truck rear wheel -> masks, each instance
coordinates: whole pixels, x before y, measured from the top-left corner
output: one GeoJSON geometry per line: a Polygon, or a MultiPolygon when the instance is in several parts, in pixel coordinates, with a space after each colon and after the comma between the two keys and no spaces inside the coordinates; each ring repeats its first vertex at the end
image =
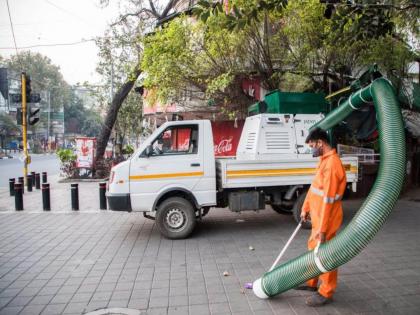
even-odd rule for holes
{"type": "Polygon", "coordinates": [[[158,207],[156,217],[156,222],[161,234],[170,239],[182,239],[188,237],[192,232],[196,224],[195,209],[189,201],[183,198],[177,197],[172,197],[162,202],[158,207]]]}
{"type": "Polygon", "coordinates": [[[291,215],[293,214],[292,209],[291,209],[278,205],[271,204],[272,209],[278,213],[280,214],[287,215],[291,215]]]}
{"type": "MultiPolygon", "coordinates": [[[[303,206],[303,204],[307,194],[307,190],[305,190],[299,195],[293,207],[293,216],[296,222],[299,223],[300,221],[301,210],[303,206]]],[[[312,227],[311,221],[310,220],[306,220],[308,221],[302,223],[302,228],[307,229],[311,229],[312,227]]]]}

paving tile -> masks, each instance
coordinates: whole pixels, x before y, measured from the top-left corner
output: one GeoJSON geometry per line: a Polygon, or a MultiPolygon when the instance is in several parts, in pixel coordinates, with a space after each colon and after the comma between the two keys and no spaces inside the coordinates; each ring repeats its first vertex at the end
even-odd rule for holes
{"type": "Polygon", "coordinates": [[[71,302],[73,303],[68,303],[63,312],[63,314],[83,314],[83,313],[86,308],[88,303],[81,302],[75,303],[71,302]]]}
{"type": "Polygon", "coordinates": [[[175,306],[184,306],[188,305],[188,296],[184,295],[180,295],[182,296],[170,296],[169,299],[169,305],[170,307],[175,306]]]}
{"type": "Polygon", "coordinates": [[[48,295],[55,294],[59,291],[61,287],[55,286],[54,287],[46,286],[39,291],[37,295],[48,295]]]}
{"type": "Polygon", "coordinates": [[[8,297],[4,298],[0,297],[0,309],[6,306],[14,297],[8,297]]]}
{"type": "Polygon", "coordinates": [[[214,303],[216,304],[211,304],[209,305],[211,314],[231,314],[230,308],[228,303],[214,303]]]}
{"type": "Polygon", "coordinates": [[[204,304],[206,305],[190,305],[189,308],[189,314],[194,315],[210,315],[210,310],[208,304],[204,304]]]}
{"type": "Polygon", "coordinates": [[[14,315],[19,313],[24,307],[22,306],[16,306],[12,307],[6,307],[0,310],[0,315],[14,315]]]}
{"type": "Polygon", "coordinates": [[[33,298],[30,302],[31,305],[36,305],[38,304],[43,305],[47,305],[51,301],[54,296],[55,295],[38,295],[34,297],[33,298]]]}
{"type": "Polygon", "coordinates": [[[56,315],[61,314],[64,310],[66,306],[66,304],[62,303],[64,304],[51,304],[47,305],[41,314],[44,315],[56,315]]]}
{"type": "Polygon", "coordinates": [[[169,299],[167,296],[163,296],[155,297],[151,296],[149,303],[149,307],[152,308],[163,307],[167,307],[169,304],[169,299]]]}
{"type": "Polygon", "coordinates": [[[129,301],[128,299],[111,299],[108,303],[108,308],[127,308],[129,301]]]}
{"type": "Polygon", "coordinates": [[[188,306],[170,306],[168,309],[168,315],[188,315],[189,313],[189,311],[188,306]]]}
{"type": "Polygon", "coordinates": [[[147,299],[130,299],[128,304],[128,308],[135,309],[142,309],[140,310],[146,309],[148,308],[149,300],[147,299]]]}
{"type": "Polygon", "coordinates": [[[50,302],[50,304],[65,304],[69,303],[73,296],[72,294],[58,294],[53,297],[53,298],[50,302]]]}
{"type": "Polygon", "coordinates": [[[32,300],[33,297],[31,296],[17,296],[6,305],[9,307],[20,306],[24,306],[28,304],[30,300],[32,300]]]}
{"type": "Polygon", "coordinates": [[[25,306],[19,314],[22,315],[32,315],[41,314],[42,310],[47,306],[45,305],[31,305],[33,304],[25,306]]]}

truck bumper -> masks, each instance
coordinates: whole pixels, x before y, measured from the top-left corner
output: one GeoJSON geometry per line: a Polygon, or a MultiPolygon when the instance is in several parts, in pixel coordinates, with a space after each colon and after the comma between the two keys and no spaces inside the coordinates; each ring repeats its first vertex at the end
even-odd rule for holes
{"type": "Polygon", "coordinates": [[[106,195],[109,207],[110,210],[119,211],[126,211],[130,212],[132,211],[131,204],[130,194],[113,194],[108,192],[106,195]]]}

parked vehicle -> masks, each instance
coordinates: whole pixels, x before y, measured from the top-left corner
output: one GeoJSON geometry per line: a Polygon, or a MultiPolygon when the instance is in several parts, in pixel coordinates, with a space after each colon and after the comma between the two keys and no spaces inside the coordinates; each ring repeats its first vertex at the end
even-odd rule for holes
{"type": "MultiPolygon", "coordinates": [[[[318,160],[311,155],[305,141],[311,126],[322,118],[322,114],[260,114],[247,118],[241,134],[235,158],[215,158],[211,123],[207,120],[171,121],[164,124],[151,135],[128,160],[119,164],[112,169],[107,194],[110,210],[141,212],[147,218],[154,219],[163,235],[172,239],[188,237],[195,227],[196,221],[206,215],[212,207],[228,208],[235,212],[265,209],[267,203],[276,211],[283,214],[292,214],[298,222],[302,204],[314,174],[318,160]]],[[[357,180],[358,166],[357,158],[347,157],[342,159],[347,173],[347,180],[355,190],[357,180]]]]}

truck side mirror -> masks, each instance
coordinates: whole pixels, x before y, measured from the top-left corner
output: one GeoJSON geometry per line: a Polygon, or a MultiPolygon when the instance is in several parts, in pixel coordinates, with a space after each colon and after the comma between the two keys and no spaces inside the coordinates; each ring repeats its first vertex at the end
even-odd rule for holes
{"type": "Polygon", "coordinates": [[[150,157],[153,153],[153,147],[151,144],[147,146],[145,150],[145,153],[146,157],[150,157]]]}

